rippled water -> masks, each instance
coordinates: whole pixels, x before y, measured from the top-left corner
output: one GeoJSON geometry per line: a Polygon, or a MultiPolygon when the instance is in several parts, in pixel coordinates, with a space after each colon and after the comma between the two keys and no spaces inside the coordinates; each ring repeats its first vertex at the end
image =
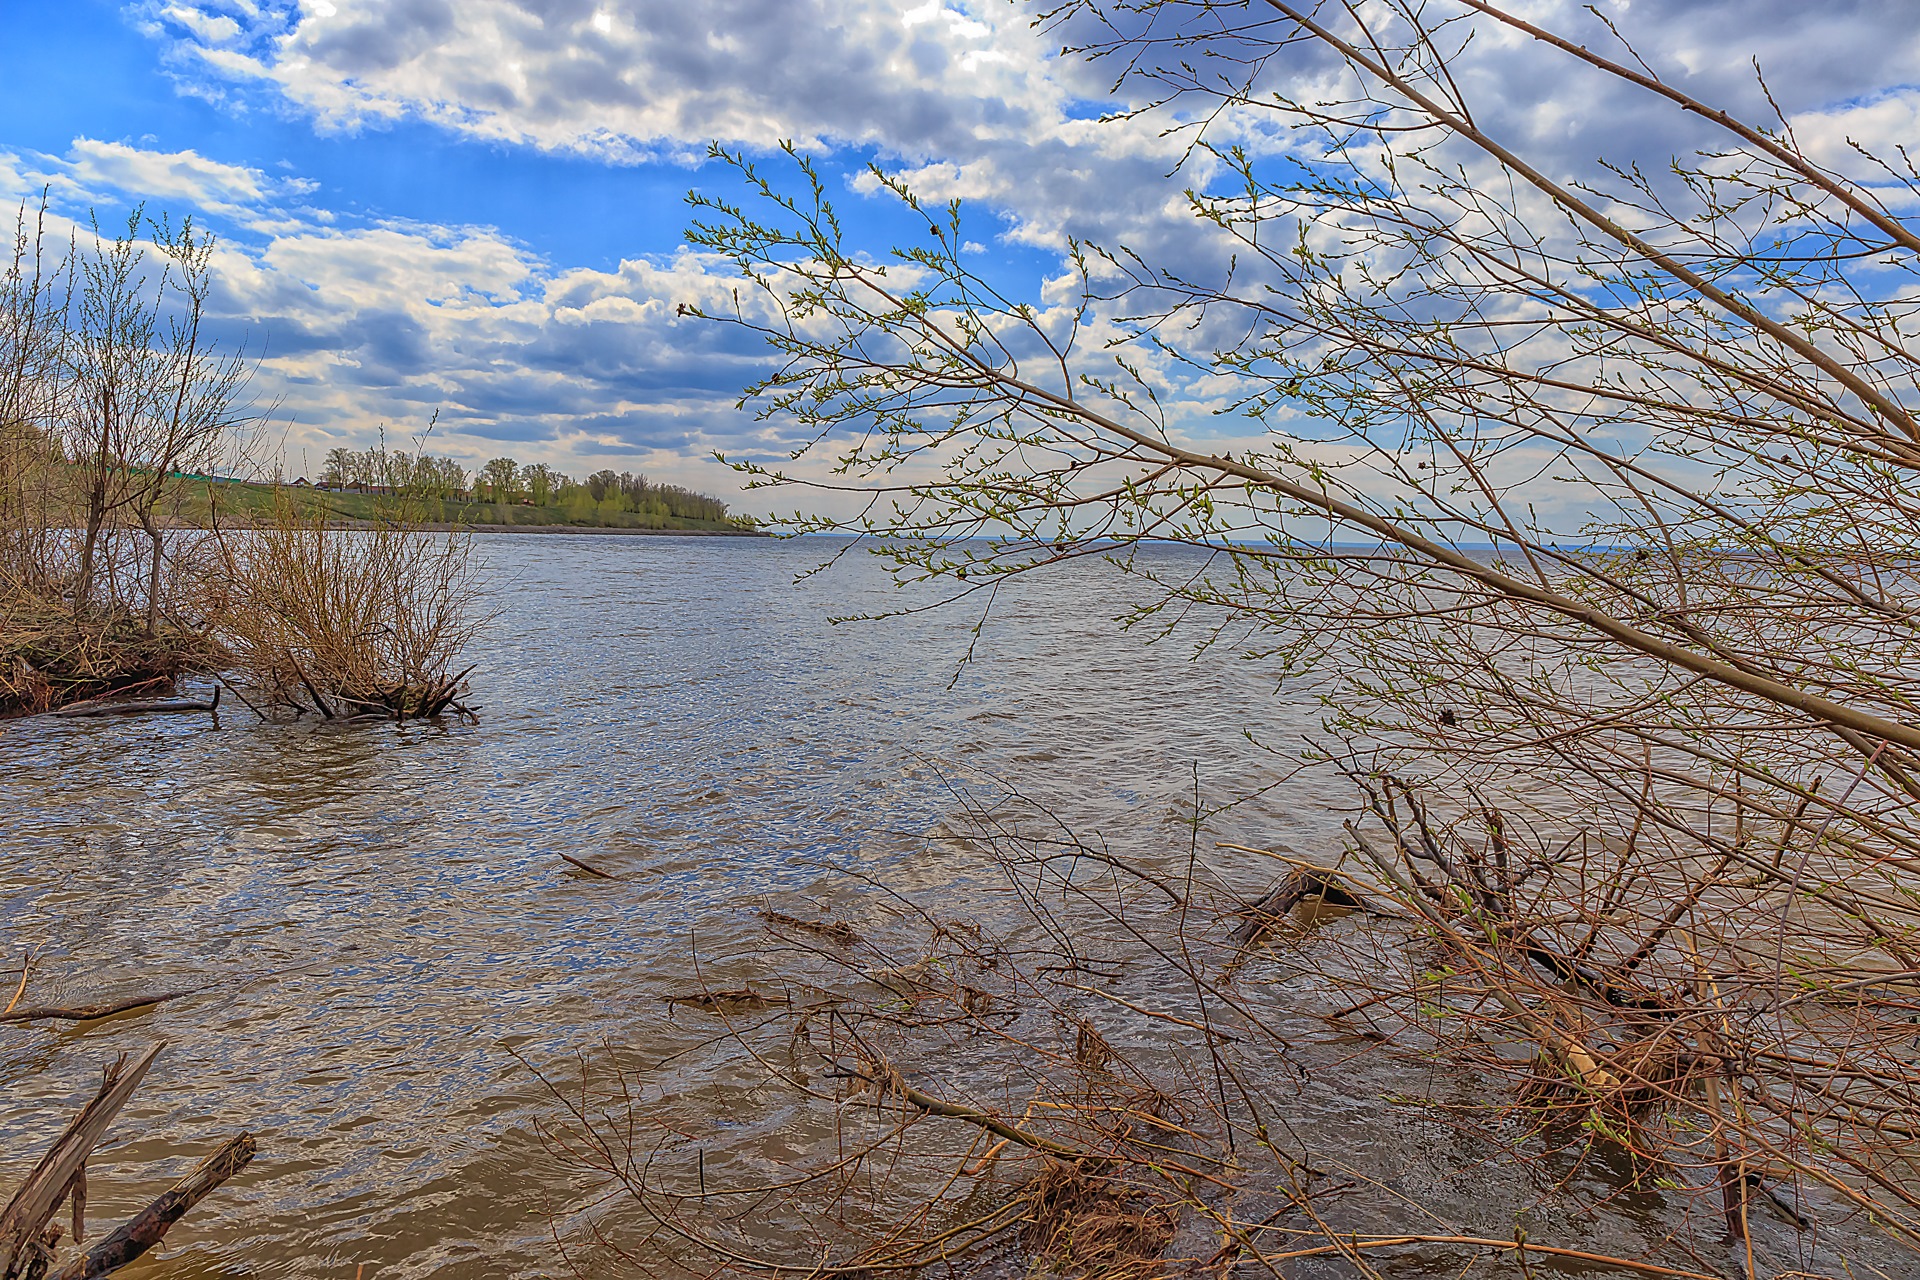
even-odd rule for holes
{"type": "MultiPolygon", "coordinates": [[[[247,716],[18,721],[0,728],[0,958],[40,951],[30,998],[56,1004],[192,986],[199,994],[98,1023],[0,1027],[0,1188],[17,1182],[115,1051],[169,1043],[92,1175],[93,1217],[106,1222],[140,1205],[222,1137],[245,1128],[259,1136],[260,1159],[177,1228],[152,1275],[455,1276],[542,1274],[558,1269],[549,1227],[573,1194],[534,1132],[557,1106],[516,1057],[549,1062],[603,1045],[668,1046],[685,1033],[662,1012],[661,995],[692,982],[696,954],[722,970],[760,945],[749,907],[836,893],[831,863],[937,887],[951,871],[923,838],[953,811],[950,769],[989,769],[1131,852],[1183,849],[1194,771],[1213,798],[1270,784],[1275,765],[1246,746],[1243,729],[1287,739],[1317,722],[1304,694],[1276,695],[1259,667],[1175,641],[1146,648],[1114,626],[1131,584],[1096,564],[1002,591],[966,665],[978,605],[834,627],[827,618],[908,603],[863,555],[795,584],[832,546],[747,539],[543,536],[484,540],[503,608],[473,675],[481,725],[262,726],[247,716]],[[600,882],[569,868],[562,850],[622,877],[600,882]]],[[[1214,838],[1311,847],[1336,833],[1339,789],[1301,779],[1217,822],[1214,838]]]]}
{"type": "MultiPolygon", "coordinates": [[[[981,602],[834,627],[830,617],[916,605],[861,554],[804,578],[837,544],[737,539],[544,535],[483,540],[502,614],[476,656],[480,725],[258,725],[249,715],[18,721],[0,727],[0,962],[38,952],[30,999],[68,1004],[191,987],[195,994],[97,1023],[0,1026],[0,1190],[16,1184],[118,1051],[169,1045],[92,1167],[93,1222],[123,1219],[230,1133],[253,1131],[260,1158],[185,1220],[133,1275],[416,1279],[564,1274],[553,1231],[618,1218],[620,1205],[596,1207],[548,1144],[562,1105],[532,1072],[638,1061],[659,1090],[704,1097],[743,1161],[773,1145],[797,1155],[807,1129],[730,1111],[758,1087],[714,1055],[712,1019],[674,1015],[663,996],[700,985],[779,981],[754,909],[867,911],[879,886],[963,913],[1007,910],[976,888],[987,868],[956,838],[956,777],[999,779],[1076,829],[1147,865],[1183,866],[1195,785],[1208,803],[1246,797],[1211,820],[1205,839],[1319,852],[1336,845],[1347,789],[1251,746],[1246,733],[1288,749],[1318,727],[1313,697],[1225,648],[1197,656],[1185,635],[1145,647],[1113,622],[1143,586],[1096,562],[1004,588],[975,638],[981,602]],[[620,877],[596,880],[568,865],[564,851],[620,877]]],[[[1672,1205],[1624,1195],[1602,1216],[1582,1207],[1618,1191],[1617,1169],[1503,1163],[1397,1095],[1473,1090],[1412,1055],[1355,1058],[1301,1020],[1300,1056],[1272,1081],[1292,1134],[1357,1175],[1341,1229],[1403,1229],[1413,1221],[1504,1236],[1523,1215],[1534,1237],[1621,1254],[1671,1249],[1672,1205]]],[[[1202,845],[1208,864],[1248,896],[1272,881],[1271,864],[1202,845]]],[[[1397,1254],[1387,1275],[1457,1276],[1460,1253],[1397,1254]]],[[[1260,976],[1283,1019],[1310,979],[1282,966],[1260,976]]],[[[1161,1023],[1116,1030],[1123,1053],[1171,1052],[1161,1023]]],[[[1813,1244],[1774,1223],[1768,1246],[1787,1258],[1813,1244]]],[[[1349,1275],[1341,1262],[1305,1262],[1288,1276],[1349,1275]]]]}

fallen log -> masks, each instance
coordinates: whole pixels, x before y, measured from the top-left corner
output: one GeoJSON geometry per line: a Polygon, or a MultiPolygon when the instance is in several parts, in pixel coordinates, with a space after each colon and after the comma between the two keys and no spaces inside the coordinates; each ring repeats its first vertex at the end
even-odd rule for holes
{"type": "Polygon", "coordinates": [[[93,1280],[131,1262],[161,1242],[168,1229],[207,1195],[249,1164],[257,1151],[254,1137],[243,1133],[230,1140],[139,1213],[85,1253],[70,1262],[55,1275],[54,1280],[93,1280]]]}
{"type": "Polygon", "coordinates": [[[108,1067],[98,1093],[79,1112],[31,1172],[0,1215],[0,1277],[37,1275],[44,1269],[52,1238],[47,1225],[70,1189],[84,1189],[84,1166],[110,1125],[149,1070],[163,1046],[157,1044],[129,1066],[124,1054],[108,1067]]]}
{"type": "Polygon", "coordinates": [[[194,993],[188,989],[130,997],[116,1001],[70,1007],[48,1006],[33,1006],[0,1014],[0,1024],[46,1020],[88,1021],[155,1004],[194,993]]]}
{"type": "Polygon", "coordinates": [[[219,706],[220,688],[216,686],[211,700],[180,699],[91,702],[71,705],[48,712],[53,716],[67,718],[93,717],[110,715],[164,713],[215,712],[219,706]]]}

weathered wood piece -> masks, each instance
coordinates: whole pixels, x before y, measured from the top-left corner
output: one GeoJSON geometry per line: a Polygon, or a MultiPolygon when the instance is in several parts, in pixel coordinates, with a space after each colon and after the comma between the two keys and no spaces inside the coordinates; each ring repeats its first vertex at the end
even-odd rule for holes
{"type": "Polygon", "coordinates": [[[256,1153],[256,1141],[251,1135],[243,1133],[230,1140],[121,1227],[60,1270],[53,1280],[90,1280],[126,1265],[161,1242],[168,1229],[207,1195],[249,1164],[256,1153]]]}
{"type": "MultiPolygon", "coordinates": [[[[251,711],[263,722],[269,721],[271,719],[268,715],[245,696],[239,689],[227,684],[224,678],[219,678],[219,686],[227,688],[251,711]]],[[[220,688],[216,687],[216,702],[220,688]]]]}
{"type": "Polygon", "coordinates": [[[1369,909],[1369,902],[1351,891],[1336,875],[1324,870],[1304,868],[1296,869],[1259,899],[1245,905],[1233,914],[1243,921],[1234,932],[1233,941],[1242,948],[1255,947],[1278,926],[1297,905],[1309,899],[1315,899],[1327,906],[1365,911],[1369,909]]]}
{"type": "Polygon", "coordinates": [[[216,686],[211,700],[182,699],[115,701],[94,701],[66,706],[47,713],[55,717],[74,718],[129,714],[215,712],[219,706],[220,688],[216,686]]]}
{"type": "Polygon", "coordinates": [[[791,1005],[791,1001],[788,997],[772,996],[747,988],[706,991],[665,996],[667,1006],[682,1006],[725,1014],[755,1011],[771,1007],[791,1005]]]}
{"type": "Polygon", "coordinates": [[[824,939],[842,947],[854,947],[862,941],[860,936],[851,926],[839,921],[811,921],[789,915],[770,908],[764,908],[756,914],[772,928],[804,932],[824,939]]]}
{"type": "Polygon", "coordinates": [[[46,1265],[41,1235],[110,1125],[149,1070],[164,1045],[155,1045],[129,1066],[124,1054],[108,1067],[99,1092],[79,1112],[31,1172],[0,1215],[0,1280],[40,1274],[46,1265]]]}
{"type": "Polygon", "coordinates": [[[612,880],[620,878],[613,874],[600,869],[580,859],[566,853],[556,851],[565,861],[595,877],[612,880]]]}
{"type": "Polygon", "coordinates": [[[12,1023],[47,1020],[87,1021],[159,1003],[194,993],[190,990],[177,990],[130,997],[116,1001],[69,1007],[47,1006],[33,1006],[0,1014],[0,1023],[12,1023]]]}

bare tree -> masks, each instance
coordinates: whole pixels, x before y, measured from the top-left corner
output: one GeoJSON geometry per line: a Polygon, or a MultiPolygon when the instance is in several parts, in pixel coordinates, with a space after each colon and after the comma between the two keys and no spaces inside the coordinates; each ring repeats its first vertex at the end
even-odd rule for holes
{"type": "Polygon", "coordinates": [[[122,462],[129,474],[127,506],[150,543],[145,601],[147,634],[157,634],[163,609],[164,532],[162,504],[179,494],[182,476],[209,469],[235,443],[238,431],[256,415],[240,400],[251,371],[243,351],[220,352],[205,333],[206,310],[213,283],[211,268],[215,239],[185,218],[177,227],[164,218],[153,227],[153,244],[166,260],[157,291],[164,297],[169,294],[177,310],[167,317],[164,337],[150,353],[146,376],[156,384],[153,394],[141,397],[149,411],[134,420],[122,448],[122,462]]]}
{"type": "Polygon", "coordinates": [[[73,596],[75,611],[85,613],[104,582],[110,597],[123,588],[123,567],[111,560],[121,524],[137,526],[147,541],[144,606],[148,635],[155,634],[164,608],[162,567],[166,556],[163,507],[179,496],[182,474],[210,466],[251,413],[239,400],[249,373],[243,352],[219,352],[205,329],[214,239],[187,220],[176,226],[165,218],[151,225],[151,245],[158,263],[149,263],[144,209],[133,210],[123,233],[108,239],[96,227],[93,247],[72,255],[77,284],[67,325],[67,360],[60,434],[77,479],[81,536],[73,596]]]}
{"type": "Polygon", "coordinates": [[[139,435],[139,422],[155,411],[158,387],[152,375],[158,305],[147,296],[140,234],[143,211],[136,208],[129,216],[126,232],[107,240],[95,225],[96,249],[73,255],[76,288],[69,325],[68,393],[60,426],[66,453],[74,468],[82,536],[72,595],[75,614],[84,614],[94,603],[99,578],[116,579],[111,566],[103,576],[100,561],[111,552],[109,521],[131,502],[132,477],[125,460],[128,447],[139,435]]]}
{"type": "Polygon", "coordinates": [[[30,216],[25,202],[17,212],[11,256],[0,282],[0,541],[0,591],[43,593],[59,574],[57,492],[52,431],[64,383],[60,375],[65,333],[62,318],[66,297],[63,259],[49,260],[46,231],[46,195],[30,216]]]}
{"type": "MultiPolygon", "coordinates": [[[[1114,246],[1072,245],[1077,297],[1052,307],[1012,300],[963,264],[960,208],[929,209],[897,178],[874,174],[928,234],[882,259],[849,242],[812,167],[796,195],[734,155],[751,203],[696,196],[695,243],[733,258],[748,283],[726,321],[761,334],[781,360],[747,400],[796,423],[839,487],[873,494],[866,517],[800,523],[876,537],[904,575],[951,579],[957,598],[1077,556],[1107,556],[1153,580],[1168,598],[1258,625],[1268,661],[1328,676],[1327,732],[1314,753],[1350,771],[1370,810],[1351,830],[1349,888],[1386,904],[1449,957],[1445,1023],[1416,962],[1333,964],[1358,998],[1488,1068],[1525,1076],[1515,1107],[1587,1117],[1576,1139],[1619,1143],[1661,1169],[1699,1171],[1731,1238],[1746,1243],[1750,1187],[1791,1181],[1868,1211],[1904,1240],[1920,1223],[1911,1117],[1920,1097],[1909,1019],[1920,968],[1920,707],[1916,707],[1915,470],[1920,461],[1920,355],[1914,345],[1920,237],[1905,214],[1920,180],[1905,156],[1814,156],[1782,115],[1752,125],[1662,79],[1625,46],[1610,56],[1483,0],[1335,5],[1266,0],[1068,0],[1041,15],[1081,55],[1113,69],[1135,117],[1157,113],[1230,177],[1187,192],[1194,249],[1181,268],[1114,246]],[[1622,163],[1575,182],[1486,124],[1457,74],[1474,35],[1495,33],[1668,114],[1683,152],[1658,171],[1622,163]],[[1194,442],[1178,394],[1201,377],[1263,436],[1230,454],[1194,442]],[[1214,559],[1163,578],[1130,548],[1155,541],[1205,547],[1214,559]],[[1292,139],[1265,153],[1214,139],[1244,125],[1292,139]],[[1309,102],[1288,96],[1296,84],[1335,86],[1309,102]]],[[[800,483],[792,474],[746,465],[758,484],[800,483]]]]}

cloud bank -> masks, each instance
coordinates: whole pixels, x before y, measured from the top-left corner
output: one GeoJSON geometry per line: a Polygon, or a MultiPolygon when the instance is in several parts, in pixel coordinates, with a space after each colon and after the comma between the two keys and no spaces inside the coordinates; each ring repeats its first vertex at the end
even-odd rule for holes
{"type": "MultiPolygon", "coordinates": [[[[969,228],[979,251],[1014,244],[1056,253],[1071,235],[1130,245],[1186,271],[1219,270],[1221,251],[1186,214],[1182,191],[1217,177],[1205,155],[1186,157],[1177,114],[1101,123],[1102,109],[1139,102],[1142,86],[1112,87],[1113,70],[1058,55],[1084,31],[1034,28],[1034,7],[991,0],[362,0],[166,0],[137,10],[182,88],[239,112],[281,112],[324,134],[351,134],[408,122],[495,146],[580,156],[609,167],[696,164],[710,140],[759,151],[791,138],[815,153],[875,155],[933,198],[963,197],[990,213],[969,228]]],[[[265,351],[260,384],[290,416],[289,465],[341,442],[364,442],[380,421],[402,436],[441,407],[444,450],[479,458],[493,449],[577,471],[621,459],[686,483],[727,484],[693,460],[711,450],[782,454],[781,427],[750,422],[731,403],[763,358],[732,332],[678,318],[679,303],[721,301],[734,286],[719,263],[677,248],[669,232],[605,271],[545,259],[498,229],[359,218],[323,206],[303,176],[215,162],[195,152],[78,137],[64,156],[0,156],[0,175],[15,194],[47,182],[69,211],[92,199],[139,199],[216,216],[229,229],[221,299],[227,322],[265,351]]],[[[1910,68],[1920,65],[1920,28],[1903,0],[1844,0],[1813,12],[1791,0],[1637,0],[1605,6],[1664,77],[1739,112],[1765,113],[1754,60],[1807,143],[1843,162],[1851,139],[1883,148],[1912,139],[1920,107],[1910,68]]],[[[1590,173],[1596,157],[1654,163],[1709,136],[1674,137],[1672,119],[1506,31],[1482,33],[1458,71],[1482,121],[1563,173],[1590,173]]],[[[1609,34],[1570,0],[1533,0],[1527,15],[1603,46],[1609,34]]],[[[1250,113],[1218,122],[1221,139],[1275,152],[1291,144],[1250,113]]],[[[1258,87],[1303,96],[1339,89],[1297,65],[1288,81],[1258,87]]],[[[1219,392],[1197,382],[1183,388],[1197,411],[1219,392]]]]}

